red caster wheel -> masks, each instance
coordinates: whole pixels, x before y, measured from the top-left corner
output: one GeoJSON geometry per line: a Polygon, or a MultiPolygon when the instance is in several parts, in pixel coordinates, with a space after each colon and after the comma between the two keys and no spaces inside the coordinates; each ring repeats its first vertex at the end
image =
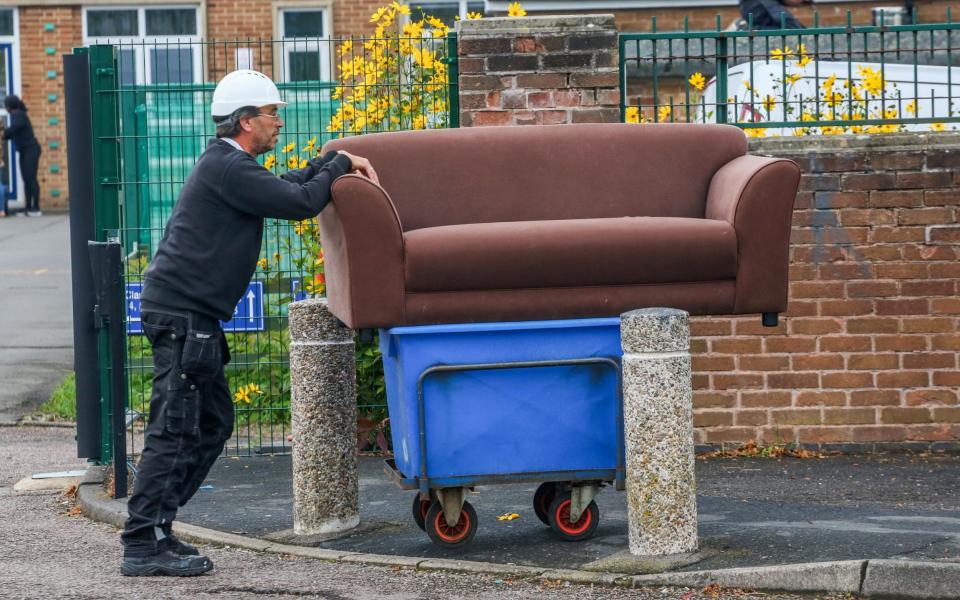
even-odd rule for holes
{"type": "Polygon", "coordinates": [[[453,527],[448,526],[440,503],[435,501],[428,510],[425,519],[426,532],[431,541],[440,546],[448,548],[459,548],[469,543],[475,535],[477,527],[477,515],[470,503],[465,501],[457,524],[453,527]]]}
{"type": "Polygon", "coordinates": [[[554,534],[562,540],[571,542],[580,541],[590,538],[594,533],[599,523],[600,513],[595,501],[591,501],[587,508],[582,512],[579,520],[575,523],[570,523],[571,492],[561,492],[553,499],[548,514],[550,527],[554,534]]]}
{"type": "Polygon", "coordinates": [[[550,506],[557,494],[558,485],[553,482],[545,482],[538,487],[533,498],[533,507],[536,515],[545,525],[550,526],[549,515],[550,506]]]}
{"type": "Polygon", "coordinates": [[[422,530],[426,530],[425,523],[426,516],[432,502],[432,500],[421,501],[419,491],[414,497],[412,508],[412,512],[414,520],[418,527],[422,530]]]}

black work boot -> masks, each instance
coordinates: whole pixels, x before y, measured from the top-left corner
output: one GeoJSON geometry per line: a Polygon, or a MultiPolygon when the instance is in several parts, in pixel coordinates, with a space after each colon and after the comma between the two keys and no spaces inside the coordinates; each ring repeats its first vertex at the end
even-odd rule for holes
{"type": "Polygon", "coordinates": [[[213,563],[205,556],[180,556],[165,549],[159,553],[147,556],[124,556],[121,567],[121,573],[125,576],[175,576],[182,577],[199,575],[213,569],[213,563]]]}
{"type": "Polygon", "coordinates": [[[166,548],[166,549],[175,554],[183,556],[199,556],[200,554],[197,548],[189,544],[184,542],[178,538],[172,533],[168,533],[162,541],[166,548]]]}

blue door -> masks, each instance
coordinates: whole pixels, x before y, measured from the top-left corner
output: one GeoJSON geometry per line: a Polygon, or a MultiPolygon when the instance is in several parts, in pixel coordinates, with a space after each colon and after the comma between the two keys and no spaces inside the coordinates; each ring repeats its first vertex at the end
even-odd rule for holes
{"type": "MultiPolygon", "coordinates": [[[[0,183],[4,188],[7,199],[12,201],[17,199],[18,181],[16,163],[16,156],[11,142],[0,143],[0,161],[3,165],[0,169],[0,183]]],[[[0,44],[0,99],[11,93],[15,93],[13,86],[13,53],[11,44],[0,44]]],[[[8,115],[0,102],[0,117],[9,125],[8,115]]]]}

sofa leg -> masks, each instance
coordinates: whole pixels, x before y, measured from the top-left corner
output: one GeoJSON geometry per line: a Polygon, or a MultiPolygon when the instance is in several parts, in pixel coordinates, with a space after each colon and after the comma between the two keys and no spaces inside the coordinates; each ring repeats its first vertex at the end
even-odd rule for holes
{"type": "Polygon", "coordinates": [[[375,331],[371,328],[362,328],[357,331],[359,340],[362,345],[367,345],[373,343],[375,331]]]}
{"type": "Polygon", "coordinates": [[[766,327],[776,327],[778,324],[778,312],[763,312],[762,315],[762,325],[766,327]]]}

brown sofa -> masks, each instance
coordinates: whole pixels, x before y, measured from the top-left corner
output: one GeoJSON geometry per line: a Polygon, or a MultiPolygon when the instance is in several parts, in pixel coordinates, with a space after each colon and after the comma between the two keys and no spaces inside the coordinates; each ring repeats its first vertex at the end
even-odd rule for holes
{"type": "Polygon", "coordinates": [[[471,128],[374,134],[331,141],[323,150],[342,149],[370,159],[378,173],[382,187],[354,174],[339,178],[333,185],[333,201],[320,215],[330,310],[351,328],[365,328],[415,324],[552,319],[617,315],[639,307],[662,306],[681,308],[695,315],[764,313],[764,324],[775,324],[777,314],[786,308],[791,215],[801,171],[792,161],[748,155],[744,132],[732,126],[688,125],[581,124],[577,125],[471,128]]]}

